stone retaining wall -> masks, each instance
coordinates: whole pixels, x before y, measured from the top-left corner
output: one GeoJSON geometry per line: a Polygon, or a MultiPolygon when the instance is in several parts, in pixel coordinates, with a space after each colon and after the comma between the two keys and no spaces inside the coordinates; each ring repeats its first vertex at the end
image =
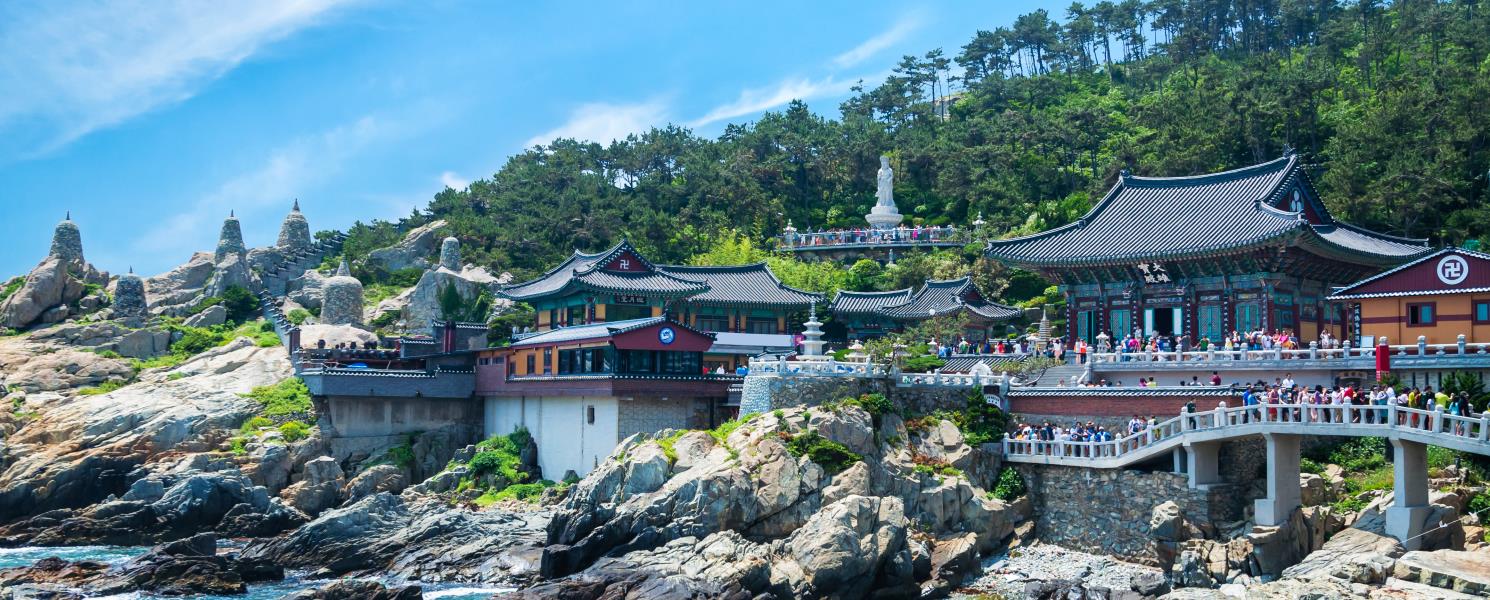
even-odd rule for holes
{"type": "Polygon", "coordinates": [[[1159,566],[1159,559],[1149,534],[1149,523],[1154,506],[1173,500],[1196,522],[1220,522],[1235,515],[1214,513],[1231,513],[1232,486],[1219,486],[1210,490],[1190,489],[1184,474],[1119,470],[1098,470],[1063,466],[1018,464],[1013,466],[1025,477],[1036,521],[1036,535],[1041,541],[1084,552],[1109,555],[1146,565],[1159,566]]]}

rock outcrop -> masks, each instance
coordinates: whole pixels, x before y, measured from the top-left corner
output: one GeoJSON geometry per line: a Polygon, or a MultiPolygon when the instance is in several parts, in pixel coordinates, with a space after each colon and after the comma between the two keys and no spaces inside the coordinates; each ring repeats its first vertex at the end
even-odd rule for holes
{"type": "Polygon", "coordinates": [[[50,253],[26,277],[20,288],[0,302],[0,327],[22,329],[37,323],[53,323],[62,321],[70,316],[104,306],[102,301],[91,302],[87,308],[79,304],[90,291],[89,285],[101,288],[109,283],[108,274],[97,270],[84,259],[79,229],[69,218],[58,224],[54,233],[50,253]]]}
{"type": "Polygon", "coordinates": [[[531,599],[564,597],[579,600],[619,597],[663,597],[754,598],[762,594],[782,598],[864,598],[909,598],[919,597],[921,589],[916,582],[917,549],[909,542],[906,516],[899,498],[850,495],[820,510],[787,538],[768,543],[751,542],[735,531],[716,532],[700,540],[690,536],[674,539],[657,548],[604,559],[585,572],[496,598],[531,599]]]}
{"type": "Polygon", "coordinates": [[[335,581],[321,586],[315,589],[302,591],[286,596],[285,600],[418,600],[424,597],[421,588],[416,585],[389,587],[375,581],[350,579],[335,581]]]}
{"type": "MultiPolygon", "coordinates": [[[[59,509],[76,509],[100,502],[110,495],[123,496],[133,482],[149,472],[136,470],[143,465],[179,454],[212,450],[259,408],[256,402],[242,396],[256,386],[271,385],[288,377],[292,371],[282,348],[257,348],[249,339],[244,338],[199,355],[173,369],[142,372],[135,383],[106,394],[80,397],[45,408],[8,439],[9,458],[0,474],[0,514],[9,519],[26,518],[59,509]]],[[[29,368],[38,361],[24,363],[29,368]]]]}
{"type": "Polygon", "coordinates": [[[361,325],[363,316],[363,286],[357,279],[351,276],[347,263],[343,260],[334,276],[324,282],[323,289],[322,306],[319,322],[329,325],[361,325]]]}
{"type": "Polygon", "coordinates": [[[308,569],[316,576],[383,574],[405,579],[477,582],[527,582],[537,575],[547,513],[516,513],[497,511],[476,512],[453,507],[435,498],[377,493],[338,509],[332,510],[281,538],[257,541],[245,549],[242,556],[271,562],[285,568],[308,569]]]}
{"type": "Polygon", "coordinates": [[[216,538],[213,533],[203,533],[180,541],[159,546],[117,567],[94,561],[71,562],[57,558],[44,559],[31,566],[0,571],[0,590],[19,592],[24,587],[24,594],[5,597],[25,598],[66,598],[77,592],[87,593],[90,597],[142,592],[167,596],[206,594],[244,594],[249,582],[283,579],[283,570],[272,565],[251,561],[240,561],[234,556],[218,556],[216,538]]]}
{"type": "MultiPolygon", "coordinates": [[[[921,524],[932,538],[918,545],[928,568],[916,581],[932,579],[932,557],[942,557],[940,575],[952,580],[932,580],[929,588],[950,590],[971,556],[989,552],[1011,534],[1014,522],[1024,518],[954,471],[933,474],[916,468],[915,451],[923,432],[908,432],[897,416],[884,414],[877,430],[869,414],[854,406],[830,411],[793,409],[757,416],[718,442],[706,432],[687,433],[672,443],[677,462],[670,461],[656,442],[637,435],[617,447],[616,458],[606,462],[573,487],[549,527],[549,546],[544,550],[543,567],[546,576],[557,577],[575,573],[579,581],[589,576],[602,557],[655,550],[681,538],[708,541],[711,536],[732,532],[749,539],[792,545],[787,551],[771,546],[778,559],[825,540],[807,535],[812,519],[829,518],[867,502],[884,508],[890,500],[907,521],[921,524]],[[807,457],[792,456],[786,441],[810,430],[861,455],[864,459],[833,475],[807,457]],[[863,500],[845,505],[851,497],[863,500]]],[[[807,583],[790,589],[818,593],[825,589],[821,583],[807,583]]],[[[742,589],[763,589],[749,584],[742,589]]]]}
{"type": "Polygon", "coordinates": [[[389,273],[413,268],[424,269],[430,266],[429,257],[433,255],[439,238],[436,234],[448,224],[443,220],[437,220],[412,230],[396,245],[372,251],[365,260],[365,267],[371,270],[389,273]]]}
{"type": "MultiPolygon", "coordinates": [[[[407,330],[414,333],[432,334],[432,321],[443,318],[438,296],[448,287],[453,287],[465,302],[472,305],[490,285],[507,282],[511,276],[505,273],[499,278],[493,276],[483,268],[460,264],[459,243],[453,238],[447,238],[442,244],[441,257],[438,266],[426,271],[414,288],[407,295],[407,303],[402,308],[402,322],[407,330]]],[[[508,300],[493,300],[494,307],[498,308],[509,305],[508,300]]],[[[485,318],[484,314],[475,318],[485,318]]]]}

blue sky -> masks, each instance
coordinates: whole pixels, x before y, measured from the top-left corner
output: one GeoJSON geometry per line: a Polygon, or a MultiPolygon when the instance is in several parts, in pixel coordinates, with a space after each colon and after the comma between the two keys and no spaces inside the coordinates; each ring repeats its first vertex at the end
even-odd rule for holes
{"type": "Polygon", "coordinates": [[[269,245],[293,198],[299,198],[313,229],[340,229],[357,220],[403,217],[447,185],[458,188],[492,173],[515,151],[561,136],[606,141],[656,125],[679,123],[707,136],[799,97],[829,117],[857,80],[873,86],[906,54],[942,47],[951,56],[979,29],[992,29],[1042,4],[1056,16],[1065,10],[1059,2],[593,2],[394,2],[371,0],[158,1],[94,3],[10,0],[0,7],[0,275],[23,274],[45,255],[53,225],[69,210],[81,227],[88,260],[109,271],[161,272],[214,245],[222,217],[235,210],[249,245],[269,245]]]}

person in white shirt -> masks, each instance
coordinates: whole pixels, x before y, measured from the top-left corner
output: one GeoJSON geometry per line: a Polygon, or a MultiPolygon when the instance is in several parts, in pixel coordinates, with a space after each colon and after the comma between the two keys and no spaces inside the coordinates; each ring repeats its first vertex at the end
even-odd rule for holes
{"type": "Polygon", "coordinates": [[[1290,389],[1294,387],[1295,381],[1291,373],[1285,373],[1280,385],[1285,389],[1290,389]]]}

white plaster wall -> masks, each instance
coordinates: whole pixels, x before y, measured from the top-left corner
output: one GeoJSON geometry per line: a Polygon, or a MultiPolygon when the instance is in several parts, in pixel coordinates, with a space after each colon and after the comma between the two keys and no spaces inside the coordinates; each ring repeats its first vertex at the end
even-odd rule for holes
{"type": "Polygon", "coordinates": [[[545,478],[558,481],[570,469],[582,477],[610,456],[618,442],[618,407],[614,397],[542,397],[496,398],[486,399],[486,432],[487,436],[510,433],[518,425],[527,427],[539,448],[539,464],[545,478]],[[596,413],[592,424],[587,417],[587,408],[593,406],[596,413]]]}
{"type": "Polygon", "coordinates": [[[1135,387],[1140,378],[1154,377],[1157,384],[1166,387],[1178,385],[1181,379],[1189,382],[1192,376],[1198,376],[1201,383],[1208,384],[1213,370],[1217,371],[1222,379],[1223,385],[1255,383],[1260,379],[1272,383],[1274,379],[1283,377],[1286,372],[1291,372],[1296,383],[1305,386],[1323,385],[1327,388],[1334,384],[1334,374],[1328,370],[1307,370],[1289,371],[1208,369],[1204,367],[1182,370],[1124,371],[1103,371],[1099,368],[1094,371],[1093,380],[1106,379],[1111,382],[1122,381],[1124,387],[1135,387]]]}

